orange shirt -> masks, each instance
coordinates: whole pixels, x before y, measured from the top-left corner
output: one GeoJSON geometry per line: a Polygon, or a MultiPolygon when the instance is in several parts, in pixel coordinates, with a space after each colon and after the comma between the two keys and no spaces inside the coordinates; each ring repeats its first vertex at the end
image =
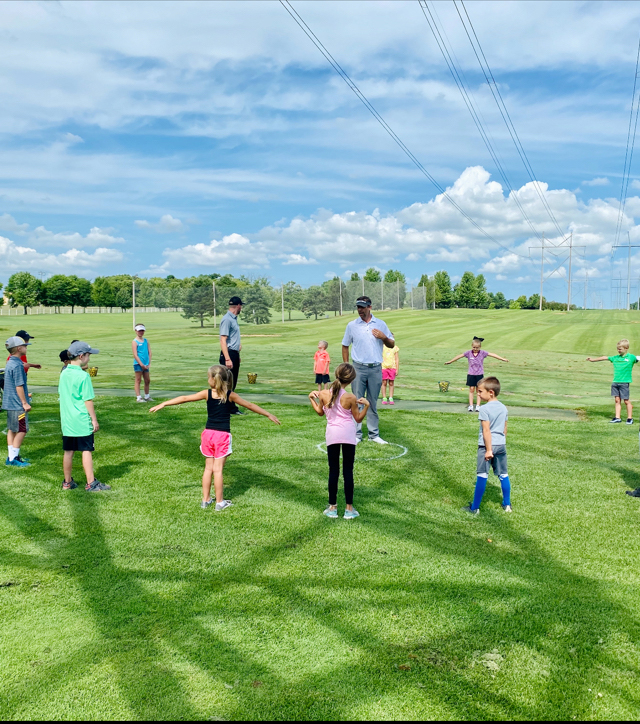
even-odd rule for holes
{"type": "Polygon", "coordinates": [[[325,350],[318,350],[314,356],[314,372],[317,374],[329,374],[330,358],[329,353],[325,350]]]}

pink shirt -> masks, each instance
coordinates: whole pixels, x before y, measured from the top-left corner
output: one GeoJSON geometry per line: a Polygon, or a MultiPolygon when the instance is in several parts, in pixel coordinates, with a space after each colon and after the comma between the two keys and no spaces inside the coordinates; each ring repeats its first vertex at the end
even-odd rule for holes
{"type": "Polygon", "coordinates": [[[485,350],[480,349],[477,355],[474,355],[473,350],[469,350],[463,354],[468,360],[469,364],[468,373],[470,375],[484,375],[483,363],[488,354],[485,350]]]}
{"type": "Polygon", "coordinates": [[[353,416],[351,409],[345,409],[340,402],[346,391],[342,388],[339,395],[331,408],[324,407],[325,416],[327,421],[326,436],[326,445],[340,444],[356,444],[356,422],[353,416]]]}

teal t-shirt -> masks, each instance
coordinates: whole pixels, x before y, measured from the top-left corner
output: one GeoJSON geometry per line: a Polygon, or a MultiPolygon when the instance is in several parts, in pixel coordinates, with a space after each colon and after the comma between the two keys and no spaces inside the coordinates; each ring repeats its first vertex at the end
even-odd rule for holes
{"type": "Polygon", "coordinates": [[[638,358],[634,354],[627,353],[624,355],[619,355],[611,356],[608,358],[612,363],[614,367],[614,376],[613,383],[632,383],[632,376],[633,366],[638,362],[638,358]]]}
{"type": "Polygon", "coordinates": [[[93,427],[89,413],[84,401],[92,400],[95,396],[90,376],[80,366],[70,364],[60,373],[58,392],[59,392],[62,435],[70,437],[83,437],[89,435],[93,432],[93,427]]]}

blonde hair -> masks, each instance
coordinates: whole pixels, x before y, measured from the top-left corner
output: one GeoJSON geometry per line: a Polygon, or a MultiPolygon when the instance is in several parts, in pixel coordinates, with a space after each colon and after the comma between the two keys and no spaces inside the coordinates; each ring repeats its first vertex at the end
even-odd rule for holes
{"type": "Polygon", "coordinates": [[[232,384],[232,375],[226,366],[218,365],[213,365],[208,370],[209,383],[211,388],[215,390],[219,398],[225,400],[227,397],[232,384]]]}
{"type": "Polygon", "coordinates": [[[322,344],[325,349],[328,348],[328,342],[324,340],[320,340],[319,343],[321,346],[322,344]]]}
{"type": "Polygon", "coordinates": [[[331,397],[327,407],[331,408],[337,399],[343,385],[351,384],[356,378],[356,372],[354,367],[348,363],[342,363],[335,369],[335,379],[330,388],[331,392],[331,397]]]}
{"type": "Polygon", "coordinates": [[[630,343],[628,339],[623,339],[618,342],[618,346],[621,346],[627,349],[629,349],[630,345],[630,343]]]}

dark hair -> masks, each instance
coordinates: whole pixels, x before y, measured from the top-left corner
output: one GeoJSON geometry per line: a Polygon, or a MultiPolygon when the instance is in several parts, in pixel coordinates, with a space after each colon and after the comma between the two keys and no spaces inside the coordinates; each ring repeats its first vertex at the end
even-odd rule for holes
{"type": "Polygon", "coordinates": [[[372,306],[372,301],[368,296],[364,295],[362,295],[357,298],[356,302],[361,301],[362,301],[366,302],[368,306],[372,306]]]}
{"type": "Polygon", "coordinates": [[[473,341],[477,341],[482,342],[484,341],[484,338],[479,338],[481,337],[474,336],[473,339],[473,341]]]}
{"type": "Polygon", "coordinates": [[[77,340],[72,340],[71,344],[75,344],[73,343],[80,341],[76,339],[77,340]]]}
{"type": "Polygon", "coordinates": [[[59,354],[60,361],[64,363],[65,362],[70,360],[70,357],[67,349],[63,350],[59,354]]]}
{"type": "Polygon", "coordinates": [[[327,407],[331,408],[337,399],[342,385],[351,384],[356,378],[356,372],[354,367],[348,363],[342,363],[335,369],[335,379],[330,388],[331,392],[331,397],[327,407]]]}
{"type": "Polygon", "coordinates": [[[478,387],[481,386],[486,390],[493,391],[496,397],[498,397],[500,393],[501,387],[500,383],[497,377],[493,376],[482,378],[478,383],[478,387]]]}

